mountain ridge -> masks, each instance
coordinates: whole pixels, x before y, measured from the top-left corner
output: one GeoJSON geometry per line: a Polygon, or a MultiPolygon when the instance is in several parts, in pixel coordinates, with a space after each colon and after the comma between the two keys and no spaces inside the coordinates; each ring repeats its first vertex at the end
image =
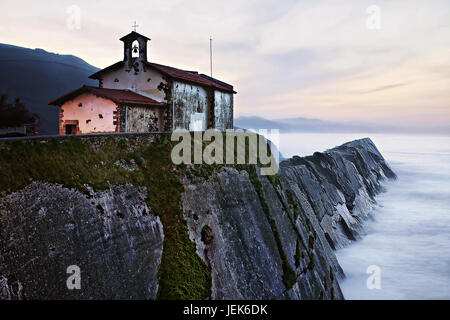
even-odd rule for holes
{"type": "Polygon", "coordinates": [[[83,85],[96,85],[97,82],[88,78],[89,75],[99,70],[99,69],[89,64],[82,59],[73,55],[63,55],[46,51],[40,48],[31,49],[9,44],[0,43],[0,84],[0,93],[7,93],[10,100],[19,98],[31,112],[36,114],[40,117],[39,130],[40,134],[58,134],[59,118],[58,108],[47,105],[48,101],[75,89],[83,85]]]}
{"type": "Polygon", "coordinates": [[[332,121],[313,118],[297,117],[293,118],[269,119],[257,116],[240,116],[234,120],[235,126],[246,129],[278,129],[283,133],[361,133],[381,133],[414,134],[437,134],[450,135],[450,128],[443,126],[432,126],[418,125],[414,126],[406,124],[398,125],[387,124],[383,125],[369,122],[347,121],[332,121]]]}

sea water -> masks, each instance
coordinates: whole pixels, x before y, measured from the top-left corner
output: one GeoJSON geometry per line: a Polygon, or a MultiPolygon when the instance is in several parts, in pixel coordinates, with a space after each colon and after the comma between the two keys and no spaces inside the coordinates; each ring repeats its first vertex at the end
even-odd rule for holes
{"type": "Polygon", "coordinates": [[[398,176],[398,180],[384,183],[386,191],[376,197],[377,205],[372,212],[372,219],[364,223],[366,235],[345,248],[336,252],[339,261],[346,275],[346,279],[340,282],[345,299],[450,299],[450,137],[438,136],[428,136],[369,134],[303,134],[280,134],[279,148],[284,157],[309,155],[316,151],[322,151],[358,138],[370,137],[393,170],[398,176]]]}

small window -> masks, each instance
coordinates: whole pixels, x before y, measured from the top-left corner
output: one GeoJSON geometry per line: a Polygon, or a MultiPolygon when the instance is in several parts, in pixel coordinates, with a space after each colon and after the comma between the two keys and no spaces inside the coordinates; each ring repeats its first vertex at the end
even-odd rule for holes
{"type": "Polygon", "coordinates": [[[80,102],[78,105],[78,107],[82,107],[82,103],[80,102]]]}
{"type": "Polygon", "coordinates": [[[101,114],[99,114],[99,118],[102,119],[103,119],[103,115],[101,114]]]}
{"type": "Polygon", "coordinates": [[[114,82],[119,82],[119,80],[120,79],[116,78],[115,77],[114,82]]]}

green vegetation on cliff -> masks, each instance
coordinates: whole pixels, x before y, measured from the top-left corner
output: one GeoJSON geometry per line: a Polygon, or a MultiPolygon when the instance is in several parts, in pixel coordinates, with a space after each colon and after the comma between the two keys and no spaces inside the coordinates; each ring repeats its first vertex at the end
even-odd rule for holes
{"type": "MultiPolygon", "coordinates": [[[[280,256],[282,260],[283,272],[283,282],[287,289],[290,289],[295,283],[297,279],[297,275],[295,271],[290,264],[284,250],[277,226],[275,221],[271,215],[269,207],[264,197],[264,193],[261,182],[259,179],[255,166],[247,166],[246,170],[249,174],[250,179],[253,184],[261,202],[262,206],[267,218],[270,225],[275,238],[280,256]]],[[[279,178],[275,178],[276,181],[279,181],[279,178]]]]}
{"type": "MultiPolygon", "coordinates": [[[[171,152],[174,145],[178,143],[170,140],[171,134],[150,134],[146,135],[85,136],[81,137],[57,137],[45,139],[36,139],[5,141],[0,141],[0,192],[8,193],[23,188],[33,181],[41,181],[56,183],[88,193],[89,186],[97,191],[104,190],[113,185],[130,184],[147,187],[147,203],[154,214],[159,216],[163,225],[164,236],[163,251],[159,272],[158,299],[209,299],[211,295],[211,270],[196,253],[195,244],[190,240],[186,223],[183,216],[181,197],[184,190],[181,178],[195,176],[207,179],[223,166],[232,166],[247,171],[256,190],[273,232],[283,263],[283,281],[288,289],[296,282],[296,275],[287,258],[282,246],[275,221],[271,217],[257,173],[255,165],[195,165],[188,168],[184,165],[175,166],[171,159],[171,152]]],[[[279,184],[279,175],[271,177],[272,183],[279,184]]],[[[246,140],[246,159],[248,162],[248,140],[246,140]]],[[[209,143],[203,142],[203,150],[209,143]]],[[[224,143],[224,157],[226,151],[224,143]]]]}
{"type": "Polygon", "coordinates": [[[129,183],[147,188],[147,202],[153,213],[159,216],[162,222],[164,231],[164,246],[159,273],[158,299],[208,299],[211,294],[211,271],[196,253],[195,245],[189,238],[186,223],[182,216],[181,195],[184,189],[180,179],[183,172],[183,166],[176,168],[170,158],[172,143],[168,134],[149,136],[116,136],[68,137],[60,138],[5,141],[0,143],[0,192],[11,192],[24,187],[32,181],[47,181],[78,189],[87,192],[87,185],[97,190],[104,190],[110,186],[129,183]],[[149,144],[148,138],[156,140],[149,144]]]}

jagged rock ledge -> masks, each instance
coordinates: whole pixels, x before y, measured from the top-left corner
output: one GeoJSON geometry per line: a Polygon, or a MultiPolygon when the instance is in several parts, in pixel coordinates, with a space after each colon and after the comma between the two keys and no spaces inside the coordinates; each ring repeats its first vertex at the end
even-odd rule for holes
{"type": "Polygon", "coordinates": [[[191,238],[195,241],[198,253],[212,269],[212,299],[218,299],[343,299],[337,280],[345,275],[338,263],[333,250],[344,246],[363,235],[362,221],[367,217],[375,203],[374,196],[383,190],[381,180],[394,179],[395,175],[389,167],[371,140],[368,138],[347,143],[325,152],[302,158],[298,156],[280,163],[279,177],[253,176],[246,171],[233,168],[224,168],[207,180],[185,181],[186,190],[183,196],[183,207],[191,238]],[[201,237],[205,227],[214,235],[214,241],[207,243],[201,237]],[[283,280],[290,267],[294,272],[294,279],[283,280]]]}
{"type": "MultiPolygon", "coordinates": [[[[207,170],[208,175],[199,175],[195,168],[160,167],[171,144],[162,138],[142,136],[138,138],[130,137],[104,138],[122,140],[110,142],[107,153],[101,151],[108,143],[97,137],[84,137],[82,143],[62,140],[33,145],[41,157],[46,153],[41,151],[49,144],[59,152],[56,156],[36,162],[46,167],[46,161],[56,161],[72,172],[43,178],[41,171],[28,168],[13,180],[6,179],[19,164],[12,164],[8,170],[0,166],[0,177],[6,181],[24,180],[13,188],[2,188],[0,198],[0,299],[50,299],[54,298],[97,299],[209,298],[216,299],[343,299],[338,281],[345,276],[333,252],[363,235],[362,223],[370,213],[375,203],[375,196],[383,190],[382,181],[396,177],[370,139],[357,140],[309,157],[294,157],[280,163],[279,175],[261,177],[258,166],[226,166],[207,170]],[[82,269],[82,290],[68,290],[66,286],[66,267],[75,264],[82,269]],[[62,157],[66,153],[78,159],[73,165],[65,163],[62,157]],[[77,161],[86,161],[84,168],[96,168],[83,175],[77,161]],[[89,149],[101,153],[86,160],[89,149]],[[140,149],[155,145],[155,150],[140,149]]],[[[1,154],[8,161],[13,156],[1,154]]]]}

